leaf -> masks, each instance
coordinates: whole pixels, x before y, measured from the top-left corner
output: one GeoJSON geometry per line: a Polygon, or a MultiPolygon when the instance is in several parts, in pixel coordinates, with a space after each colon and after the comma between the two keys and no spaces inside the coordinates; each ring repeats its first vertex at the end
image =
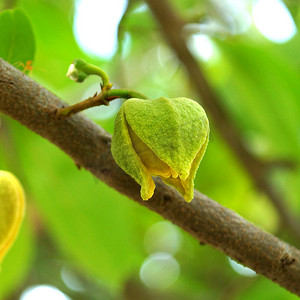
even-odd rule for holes
{"type": "Polygon", "coordinates": [[[12,10],[5,10],[0,13],[0,57],[12,64],[15,65],[19,64],[21,69],[23,70],[26,63],[34,59],[35,51],[35,41],[33,32],[31,24],[29,19],[24,13],[21,9],[16,9],[12,10]]]}
{"type": "MultiPolygon", "coordinates": [[[[73,10],[74,1],[70,0],[60,1],[48,1],[32,0],[30,1],[21,1],[20,6],[29,16],[34,29],[35,38],[38,43],[38,52],[36,53],[35,62],[34,75],[40,82],[49,87],[52,91],[57,93],[65,98],[60,92],[68,86],[72,87],[71,92],[74,92],[78,87],[65,76],[67,69],[70,64],[75,57],[88,58],[79,47],[76,42],[73,34],[72,23],[70,19],[73,10]]],[[[94,63],[104,68],[105,66],[97,60],[88,60],[92,63],[94,63]]],[[[88,87],[91,81],[80,85],[80,89],[84,86],[88,87]]]]}
{"type": "Polygon", "coordinates": [[[240,293],[239,297],[235,298],[238,300],[238,299],[243,300],[247,300],[254,299],[256,295],[260,295],[260,299],[269,300],[275,299],[278,300],[295,300],[299,299],[299,297],[289,292],[278,285],[275,284],[263,277],[260,277],[256,282],[256,283],[251,286],[251,289],[246,289],[240,293]]]}
{"type": "Polygon", "coordinates": [[[35,244],[28,218],[27,218],[22,226],[20,233],[15,243],[5,258],[1,265],[0,278],[0,299],[7,299],[6,296],[13,292],[14,293],[21,285],[23,280],[25,280],[29,273],[32,265],[35,244]]]}
{"type": "Polygon", "coordinates": [[[235,116],[239,124],[258,135],[262,135],[264,141],[269,145],[269,154],[279,157],[285,157],[290,156],[298,160],[299,146],[299,122],[300,108],[298,97],[300,91],[299,84],[300,77],[296,67],[273,49],[252,46],[241,43],[226,43],[218,44],[228,64],[232,68],[228,73],[233,72],[223,82],[222,88],[228,105],[235,116]]]}

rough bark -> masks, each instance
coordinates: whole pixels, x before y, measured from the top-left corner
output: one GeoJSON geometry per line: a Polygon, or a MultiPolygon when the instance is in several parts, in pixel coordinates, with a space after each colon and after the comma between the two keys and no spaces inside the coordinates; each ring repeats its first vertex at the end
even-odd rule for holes
{"type": "Polygon", "coordinates": [[[186,203],[182,197],[172,188],[163,184],[160,180],[156,180],[156,188],[154,196],[148,201],[142,201],[140,197],[140,186],[117,166],[112,157],[110,150],[111,136],[100,127],[89,120],[81,114],[76,115],[64,120],[56,120],[55,111],[65,105],[59,98],[0,58],[0,112],[13,118],[56,145],[73,159],[77,165],[82,166],[107,184],[135,201],[159,214],[185,230],[202,243],[206,243],[220,250],[229,256],[279,284],[294,293],[300,296],[300,251],[270,234],[263,231],[247,221],[231,210],[222,206],[196,190],[195,197],[191,203],[186,203]]]}

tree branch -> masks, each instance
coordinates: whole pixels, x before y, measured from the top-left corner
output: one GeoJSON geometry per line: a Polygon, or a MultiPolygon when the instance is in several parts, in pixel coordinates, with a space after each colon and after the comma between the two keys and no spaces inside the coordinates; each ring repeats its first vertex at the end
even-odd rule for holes
{"type": "Polygon", "coordinates": [[[16,0],[4,0],[3,7],[2,9],[4,10],[5,9],[11,9],[15,7],[16,5],[16,0]]]}
{"type": "Polygon", "coordinates": [[[190,79],[202,101],[203,105],[213,119],[215,125],[229,146],[233,151],[253,181],[257,189],[266,194],[273,204],[279,214],[281,221],[292,234],[300,241],[300,223],[292,213],[287,209],[282,197],[279,193],[267,180],[266,171],[268,171],[268,164],[263,162],[252,154],[248,150],[243,144],[238,132],[230,117],[221,106],[220,101],[206,79],[197,60],[193,56],[187,47],[186,42],[182,34],[182,29],[185,24],[177,15],[167,0],[145,0],[160,26],[167,42],[185,67],[190,79]]]}
{"type": "Polygon", "coordinates": [[[186,203],[182,197],[172,188],[164,184],[156,178],[156,188],[154,196],[148,201],[143,201],[140,197],[140,186],[117,166],[112,157],[110,149],[111,137],[107,132],[81,114],[75,115],[67,119],[59,120],[55,117],[55,111],[65,105],[59,98],[0,58],[0,112],[13,118],[56,145],[73,159],[76,164],[83,167],[110,186],[142,205],[147,207],[187,231],[202,243],[207,243],[222,251],[227,255],[260,273],[294,293],[300,296],[300,251],[268,233],[264,232],[242,218],[237,214],[195,190],[195,199],[190,203],[186,203]]]}

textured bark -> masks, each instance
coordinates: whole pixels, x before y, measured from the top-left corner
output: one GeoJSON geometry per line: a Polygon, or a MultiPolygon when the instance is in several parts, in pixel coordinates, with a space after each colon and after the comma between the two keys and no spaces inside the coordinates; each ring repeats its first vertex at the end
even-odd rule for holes
{"type": "Polygon", "coordinates": [[[274,281],[294,293],[300,296],[300,251],[270,234],[265,232],[248,222],[231,210],[222,206],[196,190],[195,197],[191,203],[186,203],[182,197],[172,188],[163,184],[160,180],[156,180],[156,188],[154,196],[148,201],[142,201],[140,197],[140,187],[126,174],[117,166],[112,157],[110,150],[111,136],[100,127],[89,120],[81,114],[76,115],[64,120],[56,120],[55,111],[64,106],[63,102],[56,96],[22,73],[4,61],[0,58],[0,112],[13,118],[56,145],[73,159],[77,165],[82,166],[107,184],[130,198],[154,211],[190,233],[202,243],[207,243],[222,251],[227,255],[274,281]]]}

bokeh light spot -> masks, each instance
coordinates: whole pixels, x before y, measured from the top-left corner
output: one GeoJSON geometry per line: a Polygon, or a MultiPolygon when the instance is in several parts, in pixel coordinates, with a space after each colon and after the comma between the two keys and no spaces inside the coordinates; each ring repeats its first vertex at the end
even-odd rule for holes
{"type": "Polygon", "coordinates": [[[177,261],[170,254],[161,252],[160,253],[156,253],[149,256],[144,262],[140,270],[140,277],[142,281],[147,287],[155,289],[164,289],[172,285],[176,281],[179,276],[180,272],[180,267],[177,261]]]}
{"type": "Polygon", "coordinates": [[[117,40],[117,36],[118,26],[122,16],[127,6],[127,0],[112,0],[108,1],[102,0],[77,0],[76,3],[73,29],[76,40],[81,48],[88,53],[103,58],[111,58],[116,52],[118,43],[117,40]]]}
{"type": "Polygon", "coordinates": [[[39,286],[34,286],[30,287],[24,291],[20,298],[20,300],[42,300],[40,299],[47,300],[54,300],[52,299],[59,300],[68,300],[72,299],[66,296],[66,295],[56,288],[52,286],[48,285],[37,285],[39,286]]]}
{"type": "Polygon", "coordinates": [[[144,241],[146,250],[150,254],[156,252],[165,252],[171,254],[175,254],[179,250],[181,242],[181,237],[177,229],[174,225],[173,225],[168,222],[162,221],[164,222],[159,222],[152,225],[148,230],[145,235],[144,241]]]}
{"type": "Polygon", "coordinates": [[[252,10],[253,19],[254,23],[260,32],[268,39],[274,42],[281,43],[287,42],[289,40],[296,34],[296,27],[293,19],[290,13],[284,3],[280,0],[258,0],[254,2],[252,10]]]}
{"type": "Polygon", "coordinates": [[[203,34],[192,34],[188,41],[188,45],[193,54],[198,58],[204,61],[207,61],[211,59],[214,53],[214,48],[212,42],[209,37],[203,34]]]}
{"type": "Polygon", "coordinates": [[[71,269],[66,266],[64,266],[61,271],[61,277],[65,285],[70,289],[77,292],[84,292],[85,290],[85,289],[82,283],[78,277],[73,273],[71,269]]]}

